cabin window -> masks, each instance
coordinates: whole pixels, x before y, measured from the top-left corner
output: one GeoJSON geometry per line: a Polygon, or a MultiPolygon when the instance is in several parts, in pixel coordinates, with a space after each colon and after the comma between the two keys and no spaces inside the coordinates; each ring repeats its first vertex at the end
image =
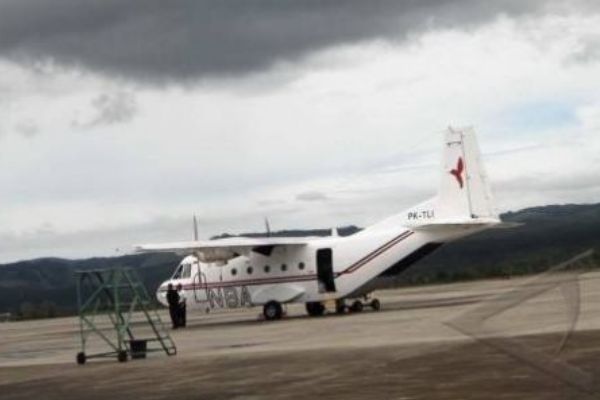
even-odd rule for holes
{"type": "Polygon", "coordinates": [[[253,272],[253,268],[254,267],[250,266],[248,267],[247,268],[247,274],[252,274],[253,272]]]}
{"type": "Polygon", "coordinates": [[[270,267],[269,265],[265,265],[264,267],[264,271],[265,273],[269,273],[270,271],[270,267]]]}
{"type": "Polygon", "coordinates": [[[190,278],[191,276],[191,264],[185,264],[183,265],[182,274],[181,278],[190,278]]]}
{"type": "Polygon", "coordinates": [[[300,270],[304,270],[305,266],[306,265],[302,262],[301,261],[298,265],[298,269],[300,270]]]}
{"type": "Polygon", "coordinates": [[[237,274],[237,270],[236,268],[232,268],[231,271],[231,275],[234,276],[237,274]]]}
{"type": "Polygon", "coordinates": [[[281,267],[281,271],[285,272],[286,270],[287,272],[287,266],[286,264],[282,264],[281,267]]]}

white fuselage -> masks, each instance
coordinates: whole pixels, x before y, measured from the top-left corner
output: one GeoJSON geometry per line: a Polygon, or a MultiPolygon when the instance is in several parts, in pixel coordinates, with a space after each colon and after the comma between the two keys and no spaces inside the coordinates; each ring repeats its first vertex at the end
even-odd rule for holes
{"type": "Polygon", "coordinates": [[[182,261],[175,275],[160,286],[157,292],[157,298],[162,304],[167,305],[165,297],[168,284],[182,285],[187,307],[203,309],[247,307],[264,304],[275,297],[282,303],[296,302],[303,303],[345,298],[354,293],[394,266],[395,272],[399,273],[419,258],[418,253],[425,247],[446,242],[482,230],[481,226],[462,227],[451,230],[430,231],[424,232],[403,228],[381,231],[366,230],[347,237],[325,237],[312,239],[309,245],[295,248],[275,247],[268,256],[253,251],[247,256],[239,256],[228,261],[225,265],[199,262],[197,257],[189,256],[182,261]],[[331,249],[331,264],[327,259],[318,261],[317,250],[331,249]]]}

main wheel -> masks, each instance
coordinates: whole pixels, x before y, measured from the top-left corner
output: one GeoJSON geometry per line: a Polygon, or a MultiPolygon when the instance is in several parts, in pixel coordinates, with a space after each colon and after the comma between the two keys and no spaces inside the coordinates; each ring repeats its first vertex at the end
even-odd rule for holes
{"type": "Polygon", "coordinates": [[[381,307],[380,301],[377,299],[373,299],[370,304],[371,308],[375,311],[379,311],[381,307]]]}
{"type": "Polygon", "coordinates": [[[311,316],[320,316],[324,314],[325,308],[323,304],[319,302],[310,302],[306,303],[306,309],[307,313],[311,316]]]}
{"type": "Polygon", "coordinates": [[[86,358],[85,353],[81,352],[79,352],[76,357],[77,364],[81,365],[85,364],[86,360],[86,358]]]}
{"type": "Polygon", "coordinates": [[[282,307],[280,303],[276,301],[268,301],[263,307],[263,314],[266,320],[276,320],[281,318],[282,316],[282,307]]]}
{"type": "Polygon", "coordinates": [[[118,352],[118,361],[121,362],[125,362],[128,360],[128,356],[127,351],[123,350],[122,350],[118,352]]]}
{"type": "Polygon", "coordinates": [[[353,302],[353,303],[350,307],[350,311],[353,312],[362,312],[363,310],[363,304],[361,301],[357,300],[353,302]]]}
{"type": "Polygon", "coordinates": [[[336,313],[339,314],[344,314],[346,310],[347,306],[346,308],[345,302],[343,299],[340,299],[336,300],[336,313]]]}

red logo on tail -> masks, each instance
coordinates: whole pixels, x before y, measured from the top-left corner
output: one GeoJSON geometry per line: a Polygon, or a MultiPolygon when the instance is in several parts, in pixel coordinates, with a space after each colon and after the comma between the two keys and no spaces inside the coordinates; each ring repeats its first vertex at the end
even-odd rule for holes
{"type": "Polygon", "coordinates": [[[451,170],[449,173],[455,177],[461,189],[463,188],[463,177],[462,175],[464,171],[464,163],[462,157],[459,157],[456,168],[451,170]]]}

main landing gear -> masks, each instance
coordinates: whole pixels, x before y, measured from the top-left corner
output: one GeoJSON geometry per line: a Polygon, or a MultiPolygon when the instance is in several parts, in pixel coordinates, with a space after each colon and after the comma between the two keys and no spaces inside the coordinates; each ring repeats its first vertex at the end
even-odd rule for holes
{"type": "MultiPolygon", "coordinates": [[[[375,298],[371,299],[367,296],[365,296],[361,299],[354,299],[349,305],[346,303],[346,299],[337,299],[335,302],[335,310],[336,314],[343,314],[347,312],[353,313],[362,312],[365,307],[369,307],[374,311],[379,311],[381,307],[380,301],[375,298]]],[[[324,314],[326,309],[325,305],[320,302],[308,302],[306,305],[306,311],[311,316],[320,316],[324,314]]]]}
{"type": "Polygon", "coordinates": [[[370,307],[374,311],[379,311],[381,307],[380,301],[376,298],[369,300],[369,296],[364,296],[363,299],[356,299],[349,305],[347,305],[344,299],[338,299],[336,302],[336,313],[341,314],[345,313],[347,311],[351,313],[355,313],[362,312],[365,307],[370,307]]]}
{"type": "MultiPolygon", "coordinates": [[[[347,312],[353,313],[362,312],[366,306],[375,311],[379,311],[381,307],[380,301],[375,298],[371,299],[367,296],[365,296],[361,299],[354,299],[349,306],[346,302],[346,299],[337,299],[335,302],[335,312],[338,314],[343,314],[347,312]]],[[[282,304],[276,301],[272,300],[263,305],[263,313],[264,319],[269,321],[282,319],[283,313],[283,308],[282,304]]],[[[307,313],[312,317],[321,316],[325,313],[326,309],[325,305],[321,302],[307,302],[305,305],[307,313]]]]}
{"type": "Polygon", "coordinates": [[[306,309],[307,313],[311,316],[320,316],[324,314],[325,310],[325,306],[320,302],[310,302],[306,303],[306,309]]]}

